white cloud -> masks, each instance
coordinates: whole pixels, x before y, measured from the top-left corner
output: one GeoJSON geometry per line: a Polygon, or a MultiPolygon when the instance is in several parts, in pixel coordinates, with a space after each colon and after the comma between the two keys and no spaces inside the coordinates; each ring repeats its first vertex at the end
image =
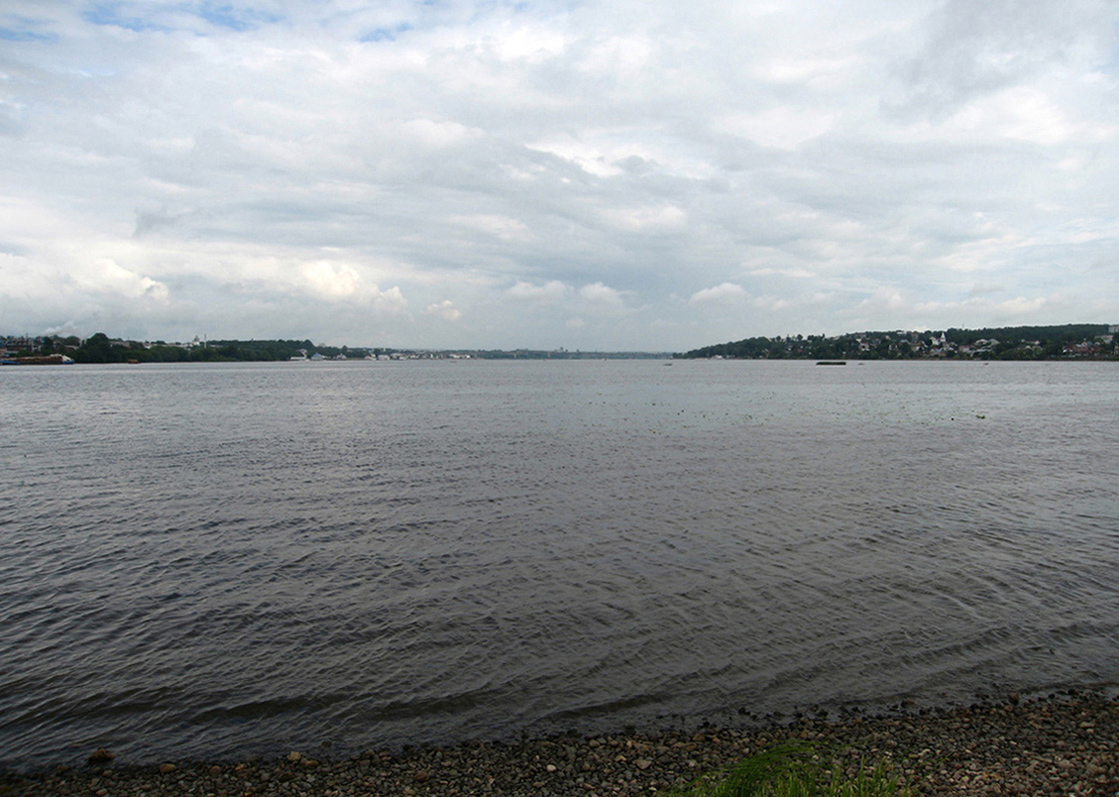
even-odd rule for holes
{"type": "Polygon", "coordinates": [[[567,298],[572,292],[572,288],[559,280],[552,280],[542,285],[537,285],[524,281],[519,281],[512,287],[507,290],[506,296],[514,300],[554,304],[567,298]]]}
{"type": "Polygon", "coordinates": [[[470,135],[480,135],[482,131],[472,130],[461,124],[450,121],[439,121],[428,119],[413,119],[403,124],[403,131],[406,138],[419,141],[430,147],[439,148],[448,148],[464,142],[470,135]]]}
{"type": "Polygon", "coordinates": [[[876,289],[872,296],[865,299],[857,305],[857,309],[863,311],[870,309],[885,311],[896,311],[912,304],[913,300],[906,292],[890,286],[883,286],[876,289]]]}
{"type": "Polygon", "coordinates": [[[551,136],[526,145],[528,149],[553,155],[576,165],[587,173],[600,177],[608,177],[620,174],[622,170],[613,163],[616,159],[605,153],[593,145],[579,140],[568,134],[551,136]]]}
{"type": "Polygon", "coordinates": [[[616,73],[632,79],[640,77],[642,70],[648,67],[655,53],[654,45],[646,36],[629,33],[607,37],[592,44],[575,67],[588,74],[616,73]]]}
{"type": "Polygon", "coordinates": [[[780,276],[798,279],[809,279],[817,276],[814,272],[804,268],[771,268],[765,268],[753,269],[749,273],[754,276],[780,276]]]}
{"type": "Polygon", "coordinates": [[[612,225],[620,229],[636,232],[677,231],[686,227],[688,219],[686,211],[673,205],[653,207],[618,208],[607,209],[602,213],[612,225]]]}
{"type": "Polygon", "coordinates": [[[612,309],[624,307],[625,303],[623,296],[620,292],[599,282],[582,286],[578,294],[588,305],[612,309]]]}
{"type": "Polygon", "coordinates": [[[752,300],[753,307],[771,313],[782,311],[794,305],[794,302],[789,299],[767,295],[756,297],[752,300]]]}
{"type": "Polygon", "coordinates": [[[872,328],[866,323],[869,318],[883,319],[880,328],[930,329],[957,326],[1013,325],[1056,322],[1050,312],[1061,312],[1065,303],[1057,295],[1028,297],[1019,296],[999,301],[988,295],[976,295],[971,291],[962,300],[944,301],[923,301],[911,292],[902,289],[880,288],[857,305],[851,313],[851,320],[862,329],[872,328]]]}
{"type": "Polygon", "coordinates": [[[532,236],[527,226],[518,220],[509,217],[495,214],[454,215],[450,220],[455,223],[481,231],[506,241],[520,240],[521,241],[530,240],[532,236]]]}
{"type": "Polygon", "coordinates": [[[1115,137],[1117,127],[1112,123],[1103,124],[1096,122],[1070,120],[1065,110],[1042,91],[1034,87],[1015,87],[964,107],[945,124],[945,130],[956,130],[982,136],[1000,136],[1047,146],[1063,144],[1073,140],[1086,144],[1103,142],[1115,137]]]}
{"type": "Polygon", "coordinates": [[[522,60],[532,63],[539,63],[562,54],[565,47],[565,37],[561,32],[550,29],[542,25],[530,26],[513,26],[505,22],[500,29],[486,36],[484,43],[493,49],[503,61],[513,61],[522,60]]]}
{"type": "Polygon", "coordinates": [[[337,266],[327,262],[320,261],[304,264],[300,270],[304,282],[313,292],[321,297],[331,299],[340,299],[350,297],[359,292],[361,285],[361,278],[359,273],[353,268],[349,266],[337,266]]]}
{"type": "Polygon", "coordinates": [[[961,302],[919,302],[914,305],[914,312],[921,314],[926,314],[941,319],[954,316],[977,317],[990,317],[997,323],[1007,323],[1038,316],[1051,302],[1047,297],[1036,297],[1032,298],[1018,297],[1000,302],[993,302],[983,298],[977,297],[961,302]]]}
{"type": "Polygon", "coordinates": [[[435,315],[440,317],[447,321],[453,322],[459,320],[462,314],[453,304],[450,300],[443,300],[442,302],[429,304],[424,312],[430,315],[435,315]]]}
{"type": "Polygon", "coordinates": [[[272,284],[276,289],[297,295],[306,295],[311,298],[332,303],[345,303],[359,305],[373,305],[377,310],[391,314],[403,312],[407,304],[401,289],[396,286],[383,291],[375,282],[368,281],[357,266],[323,260],[308,262],[299,264],[296,277],[290,280],[287,275],[287,263],[259,261],[245,262],[242,266],[246,274],[251,274],[253,281],[263,284],[272,284]]]}
{"type": "Polygon", "coordinates": [[[781,54],[759,64],[754,71],[759,78],[781,84],[796,86],[813,83],[831,78],[851,71],[855,65],[854,57],[816,57],[801,55],[792,58],[787,54],[781,54]]]}
{"type": "Polygon", "coordinates": [[[715,121],[716,129],[724,133],[742,136],[762,146],[783,149],[794,149],[805,142],[824,134],[836,123],[835,114],[808,109],[796,109],[785,107],[778,107],[759,112],[729,116],[715,121]]]}
{"type": "Polygon", "coordinates": [[[694,304],[721,304],[726,305],[738,303],[748,298],[748,294],[742,286],[727,281],[716,286],[698,291],[691,296],[689,301],[694,304]]]}

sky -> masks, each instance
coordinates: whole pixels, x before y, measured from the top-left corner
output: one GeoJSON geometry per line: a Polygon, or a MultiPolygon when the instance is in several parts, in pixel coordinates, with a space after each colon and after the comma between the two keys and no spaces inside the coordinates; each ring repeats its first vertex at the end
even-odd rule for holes
{"type": "Polygon", "coordinates": [[[0,0],[0,333],[88,335],[98,331],[139,340],[290,338],[353,346],[678,351],[751,336],[1119,321],[1119,5],[1113,0],[787,0],[612,0],[517,2],[498,0],[176,0],[0,0]]]}

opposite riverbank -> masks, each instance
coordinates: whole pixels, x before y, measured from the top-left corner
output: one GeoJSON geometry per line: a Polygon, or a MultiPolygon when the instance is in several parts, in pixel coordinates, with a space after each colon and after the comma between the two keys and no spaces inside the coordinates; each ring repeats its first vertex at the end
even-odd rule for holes
{"type": "Polygon", "coordinates": [[[706,728],[702,732],[561,737],[510,744],[468,743],[448,748],[415,749],[396,753],[372,751],[345,761],[332,761],[308,751],[291,753],[278,760],[257,760],[231,764],[168,761],[156,767],[115,766],[105,753],[84,767],[62,767],[28,776],[0,772],[0,793],[7,797],[44,797],[82,795],[87,797],[281,795],[304,797],[348,797],[352,795],[393,795],[397,797],[450,797],[458,795],[485,795],[493,797],[632,797],[677,789],[714,770],[771,747],[792,741],[809,744],[828,767],[839,766],[853,775],[861,765],[883,763],[918,795],[1118,795],[1119,787],[1119,701],[1094,694],[1073,694],[1041,700],[991,705],[833,723],[821,718],[801,719],[789,725],[745,730],[706,728]]]}

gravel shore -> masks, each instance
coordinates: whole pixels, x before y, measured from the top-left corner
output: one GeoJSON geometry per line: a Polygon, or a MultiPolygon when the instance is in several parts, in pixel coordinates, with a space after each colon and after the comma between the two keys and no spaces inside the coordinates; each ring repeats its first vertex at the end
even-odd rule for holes
{"type": "Polygon", "coordinates": [[[62,767],[32,775],[0,772],[0,793],[5,797],[79,795],[86,797],[244,797],[255,795],[334,797],[389,795],[396,797],[452,797],[460,794],[493,797],[633,797],[671,789],[748,755],[792,739],[811,743],[821,759],[854,772],[861,763],[885,762],[920,795],[1119,795],[1119,702],[1094,694],[1075,694],[1027,702],[1011,696],[1006,704],[832,722],[820,717],[800,719],[789,725],[743,730],[705,728],[702,732],[561,737],[510,744],[476,743],[392,753],[375,751],[345,761],[322,760],[310,751],[293,752],[279,759],[228,764],[169,761],[155,767],[115,766],[108,751],[100,751],[83,767],[62,767]]]}

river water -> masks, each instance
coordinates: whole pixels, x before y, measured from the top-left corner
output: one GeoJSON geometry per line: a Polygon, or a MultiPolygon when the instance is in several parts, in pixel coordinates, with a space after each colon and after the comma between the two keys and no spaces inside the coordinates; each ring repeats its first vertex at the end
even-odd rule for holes
{"type": "Polygon", "coordinates": [[[542,734],[745,722],[774,711],[878,709],[902,702],[946,706],[984,695],[1119,685],[1119,501],[1116,490],[1119,370],[1114,364],[881,362],[822,368],[806,362],[661,361],[429,362],[13,367],[0,371],[0,455],[5,481],[0,530],[0,762],[19,767],[75,761],[104,746],[128,762],[269,755],[331,743],[337,755],[369,748],[542,734]]]}

